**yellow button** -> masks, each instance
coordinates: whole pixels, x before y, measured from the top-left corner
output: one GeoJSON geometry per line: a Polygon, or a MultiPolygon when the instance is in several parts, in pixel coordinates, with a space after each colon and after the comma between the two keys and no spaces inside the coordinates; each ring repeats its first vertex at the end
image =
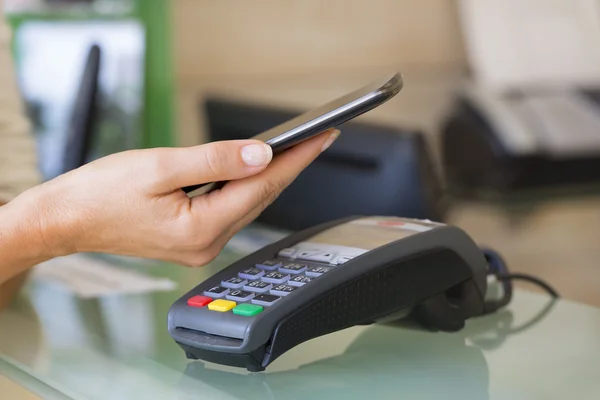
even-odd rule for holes
{"type": "Polygon", "coordinates": [[[236,302],[227,300],[219,299],[216,300],[208,304],[208,308],[213,311],[226,312],[232,309],[237,305],[236,302]]]}

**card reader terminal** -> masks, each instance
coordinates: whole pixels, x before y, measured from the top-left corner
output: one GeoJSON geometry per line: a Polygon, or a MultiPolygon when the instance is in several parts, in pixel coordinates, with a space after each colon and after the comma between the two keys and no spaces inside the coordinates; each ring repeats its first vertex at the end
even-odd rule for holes
{"type": "Polygon", "coordinates": [[[349,327],[410,317],[432,330],[455,331],[462,329],[466,319],[484,313],[487,263],[482,252],[465,232],[458,228],[434,222],[393,217],[353,217],[324,224],[295,233],[236,262],[197,286],[174,303],[168,314],[168,329],[171,336],[185,352],[188,358],[246,368],[250,371],[261,371],[290,349],[308,340],[349,327]]]}

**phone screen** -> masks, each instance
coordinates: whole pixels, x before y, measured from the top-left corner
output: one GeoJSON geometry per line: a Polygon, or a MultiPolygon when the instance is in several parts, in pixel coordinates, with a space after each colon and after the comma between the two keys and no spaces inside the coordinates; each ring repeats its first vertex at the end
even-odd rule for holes
{"type": "MultiPolygon", "coordinates": [[[[275,155],[326,130],[340,125],[384,103],[396,95],[403,87],[402,77],[398,72],[379,79],[364,87],[290,120],[251,138],[263,141],[271,146],[275,155]]],[[[190,197],[206,193],[223,186],[225,182],[196,185],[182,188],[190,197]]]]}

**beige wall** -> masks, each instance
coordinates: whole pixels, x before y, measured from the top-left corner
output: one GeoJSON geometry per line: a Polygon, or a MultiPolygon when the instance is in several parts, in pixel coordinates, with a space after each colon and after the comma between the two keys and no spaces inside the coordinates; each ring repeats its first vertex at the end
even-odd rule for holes
{"type": "MultiPolygon", "coordinates": [[[[202,125],[198,112],[198,101],[206,91],[248,96],[271,96],[269,100],[288,99],[291,104],[309,107],[353,89],[376,71],[393,68],[411,74],[404,97],[413,99],[415,104],[430,103],[418,93],[435,93],[430,84],[442,80],[447,71],[461,71],[466,63],[454,0],[314,0],[292,1],[270,0],[239,1],[173,0],[174,44],[178,107],[178,124],[182,144],[192,144],[201,139],[202,125]]],[[[414,111],[404,111],[407,116],[414,111]]]]}
{"type": "Polygon", "coordinates": [[[354,69],[387,66],[432,66],[463,63],[465,57],[459,31],[454,0],[312,0],[292,1],[270,0],[239,1],[173,0],[175,28],[175,52],[178,76],[191,78],[209,74],[256,74],[325,71],[340,68],[354,69]]]}

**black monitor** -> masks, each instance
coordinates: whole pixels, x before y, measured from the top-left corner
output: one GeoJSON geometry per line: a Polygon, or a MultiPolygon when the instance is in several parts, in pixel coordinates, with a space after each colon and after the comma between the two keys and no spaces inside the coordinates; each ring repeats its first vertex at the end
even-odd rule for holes
{"type": "Polygon", "coordinates": [[[80,81],[78,92],[75,98],[71,115],[62,163],[62,173],[68,172],[85,164],[89,158],[92,144],[97,112],[97,107],[98,85],[101,57],[101,51],[98,45],[93,45],[89,51],[82,75],[80,81]]]}

